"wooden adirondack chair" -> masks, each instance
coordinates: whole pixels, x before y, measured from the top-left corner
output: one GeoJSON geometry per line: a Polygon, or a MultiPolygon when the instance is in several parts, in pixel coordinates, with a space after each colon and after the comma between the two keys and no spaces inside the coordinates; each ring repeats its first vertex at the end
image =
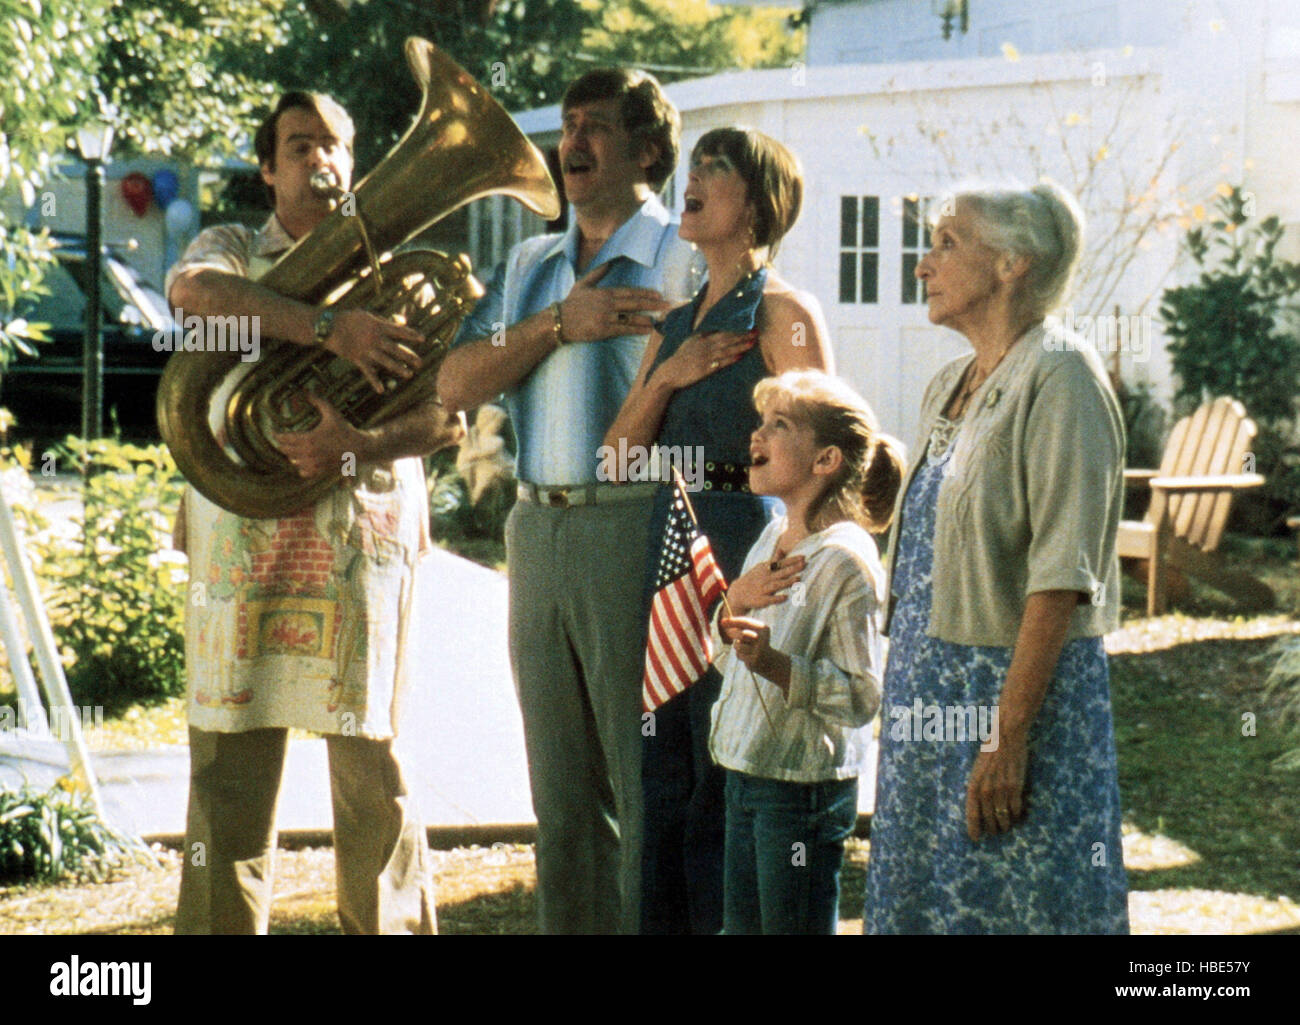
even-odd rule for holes
{"type": "Polygon", "coordinates": [[[1275,596],[1270,588],[1249,574],[1228,568],[1216,554],[1228,517],[1234,492],[1262,485],[1265,479],[1257,473],[1241,473],[1257,428],[1239,401],[1224,396],[1206,404],[1176,424],[1167,443],[1159,470],[1125,470],[1126,484],[1144,484],[1151,489],[1150,505],[1142,521],[1121,521],[1117,545],[1120,557],[1148,559],[1147,616],[1159,615],[1165,611],[1167,570],[1171,566],[1201,579],[1230,596],[1254,606],[1271,607],[1275,596]]]}

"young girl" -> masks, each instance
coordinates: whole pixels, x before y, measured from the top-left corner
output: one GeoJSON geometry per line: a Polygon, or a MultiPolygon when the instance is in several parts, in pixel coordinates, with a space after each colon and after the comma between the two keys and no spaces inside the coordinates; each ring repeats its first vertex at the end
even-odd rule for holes
{"type": "Polygon", "coordinates": [[[857,776],[870,739],[867,727],[880,703],[882,660],[880,635],[885,580],[874,541],[863,526],[879,532],[887,526],[903,473],[898,443],[877,432],[875,418],[866,403],[841,381],[817,371],[794,371],[759,382],[753,397],[763,422],[751,436],[749,482],[754,493],[779,497],[787,509],[758,538],[728,594],[731,614],[722,613],[715,640],[731,642],[715,663],[725,679],[713,713],[710,747],[714,760],[727,771],[724,912],[724,933],[835,934],[843,844],[857,821],[857,776]]]}

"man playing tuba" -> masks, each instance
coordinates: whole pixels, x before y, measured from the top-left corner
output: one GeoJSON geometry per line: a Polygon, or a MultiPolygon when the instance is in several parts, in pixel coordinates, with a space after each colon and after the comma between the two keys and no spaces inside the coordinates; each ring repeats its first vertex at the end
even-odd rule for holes
{"type": "MultiPolygon", "coordinates": [[[[250,520],[228,513],[188,487],[178,523],[177,546],[190,555],[191,592],[186,619],[187,700],[190,730],[191,776],[185,854],[176,924],[177,933],[265,933],[268,924],[277,801],[290,726],[321,733],[327,738],[333,806],[339,917],[347,933],[433,933],[436,923],[427,847],[393,747],[399,695],[407,667],[408,625],[417,560],[428,548],[427,497],[420,458],[446,442],[435,402],[428,402],[373,429],[358,430],[321,398],[306,396],[321,415],[317,427],[275,441],[303,478],[343,471],[339,484],[314,505],[278,519],[250,520]]],[[[278,295],[255,282],[277,258],[329,216],[332,205],[311,189],[311,175],[325,171],[345,190],[351,182],[353,123],[342,107],[325,95],[290,91],[256,132],[255,149],[275,210],[259,231],[227,224],[202,231],[166,277],[169,302],[189,315],[257,318],[262,334],[304,346],[319,345],[354,364],[378,391],[381,374],[406,379],[419,364],[415,331],[364,310],[333,312],[278,295]]]]}

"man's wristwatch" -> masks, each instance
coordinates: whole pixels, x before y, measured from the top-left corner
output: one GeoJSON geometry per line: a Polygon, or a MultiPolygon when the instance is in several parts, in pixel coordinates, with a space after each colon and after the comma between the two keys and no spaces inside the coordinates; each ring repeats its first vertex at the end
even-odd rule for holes
{"type": "Polygon", "coordinates": [[[322,347],[325,347],[325,343],[333,329],[335,318],[334,310],[326,308],[319,313],[314,323],[313,333],[315,342],[322,347]]]}

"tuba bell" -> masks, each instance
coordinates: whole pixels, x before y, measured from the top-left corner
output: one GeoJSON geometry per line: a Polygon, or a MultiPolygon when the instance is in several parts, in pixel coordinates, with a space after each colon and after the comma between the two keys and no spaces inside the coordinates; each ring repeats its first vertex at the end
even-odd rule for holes
{"type": "MultiPolygon", "coordinates": [[[[339,309],[363,307],[380,316],[397,318],[424,336],[419,369],[406,381],[385,380],[386,392],[378,395],[353,365],[319,348],[269,341],[253,370],[240,379],[232,373],[242,365],[240,352],[174,352],[164,369],[157,395],[158,428],[182,473],[205,497],[233,513],[250,518],[280,518],[314,503],[338,483],[340,473],[304,481],[270,440],[275,433],[311,429],[320,418],[303,394],[308,390],[331,403],[358,428],[376,426],[436,396],[436,373],[463,319],[482,292],[464,255],[453,258],[431,251],[387,252],[468,202],[494,194],[506,194],[549,221],[560,214],[559,196],[543,157],[506,112],[467,72],[425,39],[407,39],[404,55],[424,94],[420,112],[403,137],[354,190],[341,204],[262,276],[258,282],[287,297],[339,309]],[[208,422],[215,399],[218,431],[208,422]]],[[[441,448],[459,443],[463,434],[458,416],[444,414],[441,448]]],[[[329,182],[313,182],[313,188],[329,189],[329,182]]]]}

